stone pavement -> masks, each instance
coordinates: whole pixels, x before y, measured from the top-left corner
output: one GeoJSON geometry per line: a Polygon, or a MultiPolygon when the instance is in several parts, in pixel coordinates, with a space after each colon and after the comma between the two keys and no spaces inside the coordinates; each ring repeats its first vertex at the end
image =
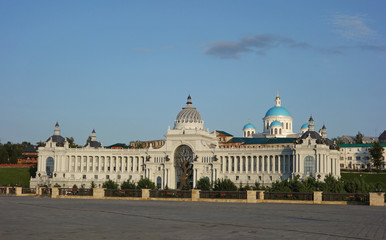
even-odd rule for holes
{"type": "Polygon", "coordinates": [[[51,199],[46,198],[0,196],[0,239],[4,240],[13,239],[141,239],[302,239],[306,238],[315,239],[386,239],[386,207],[377,207],[350,205],[314,205],[292,204],[251,204],[229,203],[187,202],[112,200],[51,199]]]}

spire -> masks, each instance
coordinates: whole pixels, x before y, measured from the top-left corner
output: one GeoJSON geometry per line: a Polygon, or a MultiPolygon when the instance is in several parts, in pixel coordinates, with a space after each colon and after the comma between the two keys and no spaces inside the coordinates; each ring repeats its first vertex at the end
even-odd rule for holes
{"type": "Polygon", "coordinates": [[[191,105],[192,103],[190,93],[187,99],[187,105],[191,105]]]}
{"type": "Polygon", "coordinates": [[[59,136],[60,136],[60,130],[58,122],[56,122],[55,126],[54,135],[59,136]]]}
{"type": "Polygon", "coordinates": [[[279,94],[279,92],[277,89],[277,95],[275,101],[275,105],[276,107],[280,107],[281,106],[281,102],[279,94]]]}
{"type": "Polygon", "coordinates": [[[313,116],[310,116],[309,123],[309,131],[315,131],[314,126],[314,121],[312,117],[313,116]]]}

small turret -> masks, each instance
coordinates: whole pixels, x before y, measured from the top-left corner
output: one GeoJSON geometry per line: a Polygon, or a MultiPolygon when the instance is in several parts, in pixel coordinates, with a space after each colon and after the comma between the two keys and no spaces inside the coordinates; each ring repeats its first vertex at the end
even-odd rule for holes
{"type": "Polygon", "coordinates": [[[321,134],[322,138],[326,139],[327,137],[327,133],[325,125],[323,125],[321,132],[321,134]]]}
{"type": "Polygon", "coordinates": [[[91,141],[96,141],[96,134],[95,129],[93,129],[91,137],[91,141]]]}
{"type": "Polygon", "coordinates": [[[309,131],[315,131],[314,126],[314,121],[312,117],[312,115],[309,120],[309,131]]]}
{"type": "Polygon", "coordinates": [[[56,122],[54,133],[55,136],[60,136],[60,130],[58,122],[56,122]]]}

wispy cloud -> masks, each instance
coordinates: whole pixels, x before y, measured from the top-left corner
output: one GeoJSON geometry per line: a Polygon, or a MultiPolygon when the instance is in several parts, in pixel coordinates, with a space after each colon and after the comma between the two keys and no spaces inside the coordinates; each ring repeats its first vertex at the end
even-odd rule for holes
{"type": "Polygon", "coordinates": [[[132,50],[139,52],[145,52],[143,53],[152,52],[152,50],[147,48],[133,48],[132,50]]]}
{"type": "Polygon", "coordinates": [[[238,59],[242,53],[254,52],[260,55],[264,55],[271,49],[276,48],[282,46],[290,48],[308,49],[312,47],[308,43],[304,42],[298,42],[293,39],[276,35],[268,34],[261,34],[251,37],[247,37],[243,38],[236,42],[224,41],[214,42],[210,43],[208,48],[206,49],[205,54],[214,56],[219,57],[225,59],[238,59]]]}
{"type": "Polygon", "coordinates": [[[353,40],[365,40],[369,38],[374,37],[377,33],[365,24],[366,20],[364,16],[362,15],[352,15],[354,16],[349,15],[337,14],[332,17],[331,23],[334,25],[335,29],[335,33],[336,32],[341,36],[346,39],[353,40]]]}

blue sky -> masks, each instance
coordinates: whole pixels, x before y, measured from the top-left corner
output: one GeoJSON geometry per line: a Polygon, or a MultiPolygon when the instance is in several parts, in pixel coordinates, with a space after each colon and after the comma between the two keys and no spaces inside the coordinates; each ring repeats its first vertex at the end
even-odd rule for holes
{"type": "Polygon", "coordinates": [[[367,136],[377,136],[386,129],[385,93],[386,87],[386,3],[382,1],[349,1],[0,1],[0,142],[43,141],[52,135],[55,123],[59,122],[63,136],[74,137],[77,144],[84,144],[95,127],[98,139],[105,145],[134,140],[163,139],[168,127],[173,125],[178,112],[185,106],[187,95],[191,94],[194,106],[199,110],[207,128],[226,131],[240,137],[243,125],[249,121],[255,125],[258,131],[262,131],[262,119],[269,108],[273,106],[276,92],[280,92],[282,104],[292,115],[296,131],[312,114],[317,130],[325,123],[329,138],[344,135],[355,135],[359,130],[367,136]]]}

